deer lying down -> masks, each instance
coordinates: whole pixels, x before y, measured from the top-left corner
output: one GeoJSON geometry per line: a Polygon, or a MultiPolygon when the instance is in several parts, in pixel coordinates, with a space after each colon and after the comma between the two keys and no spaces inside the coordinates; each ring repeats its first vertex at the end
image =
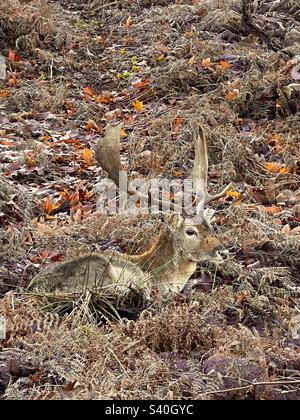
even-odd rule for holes
{"type": "MultiPolygon", "coordinates": [[[[196,214],[193,218],[175,214],[169,215],[165,226],[151,248],[141,255],[131,255],[105,252],[101,253],[97,252],[80,256],[67,261],[60,262],[50,265],[34,278],[29,287],[34,290],[52,292],[56,291],[65,292],[81,291],[114,285],[118,288],[143,288],[148,285],[162,291],[170,289],[177,292],[181,290],[195,270],[198,262],[206,260],[215,263],[221,263],[223,259],[220,253],[221,247],[218,239],[213,235],[211,227],[205,211],[198,209],[196,214]]],[[[119,150],[120,127],[108,127],[104,141],[99,141],[96,150],[96,157],[102,168],[106,170],[110,179],[117,185],[119,173],[122,169],[119,150]]],[[[195,141],[195,157],[193,173],[193,179],[202,181],[205,191],[203,191],[205,204],[224,195],[229,186],[224,189],[221,193],[214,196],[209,195],[206,190],[208,165],[206,142],[201,127],[195,141]]],[[[129,190],[127,194],[133,194],[137,192],[129,190]]]]}

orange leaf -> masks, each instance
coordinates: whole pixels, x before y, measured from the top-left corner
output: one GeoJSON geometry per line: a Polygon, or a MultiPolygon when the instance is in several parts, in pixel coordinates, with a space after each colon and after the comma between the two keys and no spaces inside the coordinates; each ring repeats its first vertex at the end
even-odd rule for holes
{"type": "Polygon", "coordinates": [[[88,122],[86,123],[84,128],[87,130],[93,130],[99,133],[101,131],[99,126],[97,125],[95,121],[90,119],[90,120],[86,121],[88,122]]]}
{"type": "Polygon", "coordinates": [[[282,167],[279,171],[280,174],[287,174],[289,171],[287,167],[282,167]]]}
{"type": "Polygon", "coordinates": [[[273,205],[274,206],[266,207],[263,208],[266,213],[277,214],[275,213],[280,213],[282,211],[282,207],[280,207],[273,205]]]}
{"type": "Polygon", "coordinates": [[[244,292],[239,293],[238,295],[236,295],[235,299],[238,304],[242,304],[246,302],[247,300],[247,294],[244,292]]]}
{"type": "Polygon", "coordinates": [[[12,147],[16,144],[14,142],[10,141],[4,141],[0,140],[0,145],[3,146],[12,147]]]}
{"type": "Polygon", "coordinates": [[[90,87],[85,87],[83,90],[84,94],[88,95],[89,96],[94,96],[95,94],[92,88],[90,87]]]}
{"type": "Polygon", "coordinates": [[[46,197],[43,204],[44,211],[48,214],[50,214],[52,211],[54,206],[53,205],[49,197],[46,197]]]}
{"type": "Polygon", "coordinates": [[[230,101],[234,99],[238,96],[238,91],[236,90],[232,91],[230,91],[226,94],[226,98],[229,102],[230,101]]]}
{"type": "Polygon", "coordinates": [[[182,176],[184,172],[182,169],[177,169],[177,168],[172,171],[173,176],[178,177],[182,176]]]}
{"type": "Polygon", "coordinates": [[[226,194],[227,196],[238,199],[241,198],[241,193],[240,193],[236,191],[227,191],[226,194]]]}
{"type": "Polygon", "coordinates": [[[25,155],[25,159],[26,165],[30,168],[34,168],[36,165],[36,160],[34,158],[32,153],[30,152],[25,155]]]}
{"type": "Polygon", "coordinates": [[[219,64],[220,64],[221,67],[225,70],[229,69],[231,65],[230,64],[228,61],[224,60],[220,60],[219,64]]]}
{"type": "Polygon", "coordinates": [[[9,82],[7,82],[10,87],[14,87],[17,83],[17,79],[14,77],[11,78],[7,81],[9,82]]]}
{"type": "Polygon", "coordinates": [[[93,150],[88,148],[85,148],[83,151],[83,156],[84,160],[88,161],[92,159],[93,155],[93,150]]]}
{"type": "Polygon", "coordinates": [[[130,15],[129,15],[127,19],[126,20],[126,28],[129,29],[132,25],[132,19],[130,15]]]}
{"type": "Polygon", "coordinates": [[[10,94],[8,90],[0,90],[0,97],[6,98],[9,97],[10,94]]]}
{"type": "Polygon", "coordinates": [[[177,115],[174,120],[172,124],[172,135],[177,135],[179,133],[179,129],[181,124],[181,120],[182,121],[180,116],[178,115],[177,115]]]}
{"type": "Polygon", "coordinates": [[[122,128],[120,132],[120,137],[127,137],[127,134],[124,128],[122,128]]]}
{"type": "Polygon", "coordinates": [[[20,62],[21,60],[21,59],[20,55],[19,55],[11,49],[9,49],[8,57],[11,61],[16,62],[20,62]]]}
{"type": "Polygon", "coordinates": [[[112,98],[109,96],[97,96],[95,99],[96,102],[99,103],[108,104],[112,102],[112,98]]]}
{"type": "Polygon", "coordinates": [[[205,58],[207,59],[203,59],[201,63],[204,68],[212,66],[211,65],[211,59],[209,58],[205,58]]]}
{"type": "Polygon", "coordinates": [[[289,172],[287,167],[284,166],[280,164],[273,162],[269,162],[265,164],[266,170],[267,168],[270,172],[275,173],[285,174],[289,172]]]}
{"type": "Polygon", "coordinates": [[[150,79],[145,79],[142,81],[133,83],[132,86],[136,89],[142,88],[146,86],[150,83],[150,79]]]}
{"type": "Polygon", "coordinates": [[[138,100],[137,100],[133,102],[133,105],[135,109],[137,112],[141,112],[143,110],[144,106],[143,102],[142,102],[138,100]]]}

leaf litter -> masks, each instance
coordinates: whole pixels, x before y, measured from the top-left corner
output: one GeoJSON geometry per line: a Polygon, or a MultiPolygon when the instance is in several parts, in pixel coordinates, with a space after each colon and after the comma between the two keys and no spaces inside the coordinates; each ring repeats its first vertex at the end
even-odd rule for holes
{"type": "Polygon", "coordinates": [[[300,215],[299,89],[292,77],[293,61],[299,50],[299,4],[295,1],[262,1],[253,11],[243,10],[241,1],[207,2],[203,1],[137,0],[126,2],[61,0],[57,2],[38,0],[31,2],[5,0],[0,11],[0,52],[7,60],[7,78],[0,82],[0,312],[7,320],[7,336],[0,346],[0,394],[2,399],[88,399],[111,398],[136,399],[300,399],[299,357],[300,215]],[[157,175],[183,177],[189,174],[193,153],[191,145],[193,127],[200,121],[207,135],[210,167],[209,186],[212,192],[230,180],[234,182],[232,190],[214,206],[217,213],[215,228],[230,252],[228,262],[216,268],[202,264],[181,296],[154,301],[150,308],[138,311],[131,317],[119,319],[107,295],[99,305],[112,315],[104,324],[97,316],[97,303],[89,293],[67,302],[61,296],[54,306],[46,296],[35,296],[25,292],[30,280],[46,265],[92,250],[113,250],[133,253],[146,251],[162,226],[158,217],[138,215],[125,218],[100,216],[96,210],[95,184],[104,174],[94,161],[92,149],[108,122],[123,123],[121,151],[123,162],[130,172],[149,178],[157,175]],[[64,305],[68,308],[62,316],[56,316],[59,311],[64,305]],[[259,27],[266,27],[266,35],[260,33],[259,27]]]}

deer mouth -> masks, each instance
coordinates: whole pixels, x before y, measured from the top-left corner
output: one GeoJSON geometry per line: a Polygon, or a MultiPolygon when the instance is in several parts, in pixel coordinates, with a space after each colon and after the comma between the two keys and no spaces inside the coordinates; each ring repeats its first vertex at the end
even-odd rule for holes
{"type": "Polygon", "coordinates": [[[229,251],[225,249],[221,250],[217,250],[212,254],[211,255],[210,254],[209,261],[213,263],[220,264],[226,261],[228,258],[229,251]]]}
{"type": "Polygon", "coordinates": [[[220,255],[219,251],[216,251],[214,254],[208,257],[209,261],[216,264],[220,264],[224,262],[225,260],[221,254],[220,255]]]}

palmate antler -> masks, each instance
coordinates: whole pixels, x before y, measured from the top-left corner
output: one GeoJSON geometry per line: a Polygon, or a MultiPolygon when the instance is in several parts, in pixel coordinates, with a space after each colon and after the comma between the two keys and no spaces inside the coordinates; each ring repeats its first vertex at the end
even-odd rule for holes
{"type": "MultiPolygon", "coordinates": [[[[123,170],[120,158],[120,135],[122,124],[114,127],[107,125],[104,138],[98,140],[95,151],[95,156],[100,165],[108,174],[108,178],[112,180],[119,189],[120,185],[120,174],[123,170]]],[[[202,127],[199,125],[199,131],[195,136],[195,154],[194,165],[192,173],[193,183],[198,188],[197,193],[202,198],[201,202],[197,204],[196,213],[199,217],[203,211],[203,207],[212,201],[224,196],[232,184],[230,184],[219,193],[215,195],[211,195],[207,192],[208,160],[207,147],[204,133],[202,127]]],[[[127,193],[132,196],[135,195],[139,198],[146,201],[159,206],[159,208],[168,208],[175,212],[182,212],[182,210],[189,211],[170,201],[162,198],[158,199],[152,196],[150,191],[144,194],[132,188],[129,183],[127,187],[127,193]]],[[[184,191],[189,194],[195,193],[195,191],[184,191]]]]}

